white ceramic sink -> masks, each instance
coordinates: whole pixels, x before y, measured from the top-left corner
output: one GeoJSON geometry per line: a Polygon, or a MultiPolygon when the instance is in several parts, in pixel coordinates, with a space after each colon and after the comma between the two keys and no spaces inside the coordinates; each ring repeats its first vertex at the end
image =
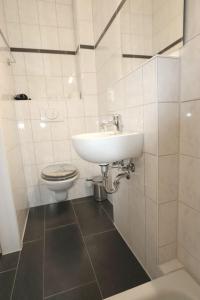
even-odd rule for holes
{"type": "Polygon", "coordinates": [[[72,137],[72,142],[75,149],[81,158],[87,161],[100,164],[109,163],[120,160],[124,159],[133,158],[139,157],[142,153],[143,143],[143,134],[138,132],[122,133],[116,133],[112,131],[107,132],[101,132],[84,134],[76,135],[72,137]]]}

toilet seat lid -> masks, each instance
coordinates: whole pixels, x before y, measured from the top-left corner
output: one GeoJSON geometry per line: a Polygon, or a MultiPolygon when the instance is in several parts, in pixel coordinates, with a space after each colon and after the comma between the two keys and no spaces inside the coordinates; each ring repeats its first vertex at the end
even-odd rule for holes
{"type": "Polygon", "coordinates": [[[53,181],[53,180],[57,181],[61,180],[65,180],[71,178],[72,178],[77,175],[78,172],[76,167],[70,164],[62,164],[64,163],[60,164],[50,165],[44,168],[41,173],[41,177],[44,179],[53,181]]]}

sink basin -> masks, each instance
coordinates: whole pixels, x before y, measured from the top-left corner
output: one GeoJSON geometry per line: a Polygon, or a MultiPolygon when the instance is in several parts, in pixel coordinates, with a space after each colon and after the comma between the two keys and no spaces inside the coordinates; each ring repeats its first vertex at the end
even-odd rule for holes
{"type": "Polygon", "coordinates": [[[143,133],[138,132],[122,133],[118,133],[111,131],[107,132],[101,132],[84,134],[76,135],[72,137],[72,142],[75,149],[81,158],[87,161],[100,164],[104,164],[125,159],[138,157],[142,154],[143,142],[143,133]]]}

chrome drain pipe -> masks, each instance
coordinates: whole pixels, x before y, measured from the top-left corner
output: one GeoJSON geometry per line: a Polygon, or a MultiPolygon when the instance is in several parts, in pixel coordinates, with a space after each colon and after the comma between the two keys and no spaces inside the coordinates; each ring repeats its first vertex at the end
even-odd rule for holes
{"type": "Polygon", "coordinates": [[[131,159],[126,165],[123,160],[119,162],[114,162],[112,165],[108,164],[104,164],[100,165],[101,169],[102,176],[103,182],[103,186],[105,190],[108,194],[112,194],[118,191],[120,184],[121,179],[126,178],[126,179],[130,179],[131,175],[132,174],[130,173],[135,171],[135,166],[131,159]],[[117,174],[114,180],[110,185],[109,178],[109,170],[115,168],[119,168],[117,169],[121,172],[117,174]]]}

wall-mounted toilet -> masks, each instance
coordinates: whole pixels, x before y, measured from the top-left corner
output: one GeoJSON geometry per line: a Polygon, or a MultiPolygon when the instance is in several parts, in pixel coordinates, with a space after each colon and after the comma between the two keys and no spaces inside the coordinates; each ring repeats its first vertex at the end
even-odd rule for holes
{"type": "Polygon", "coordinates": [[[78,177],[78,171],[76,167],[70,164],[55,164],[45,167],[41,172],[41,178],[42,182],[46,185],[48,189],[54,192],[55,192],[55,200],[58,201],[62,201],[66,200],[67,196],[68,190],[72,186],[74,182],[78,177]]]}

